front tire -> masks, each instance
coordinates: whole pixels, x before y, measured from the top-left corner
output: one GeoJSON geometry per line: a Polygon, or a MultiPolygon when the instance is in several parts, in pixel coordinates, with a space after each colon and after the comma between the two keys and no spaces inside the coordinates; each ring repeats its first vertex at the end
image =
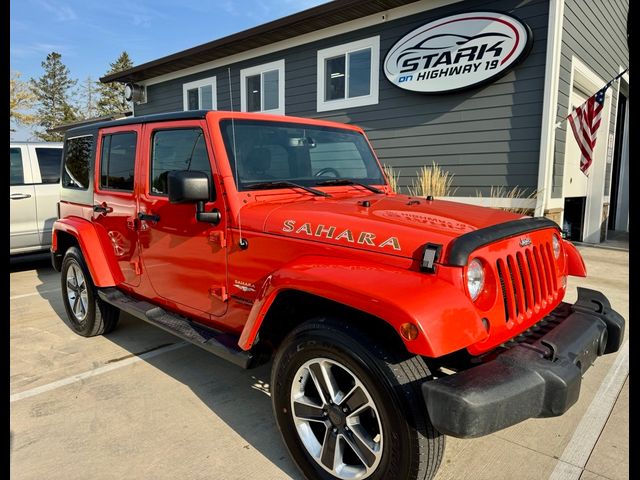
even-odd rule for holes
{"type": "Polygon", "coordinates": [[[89,337],[109,333],[116,327],[119,319],[119,309],[100,300],[97,296],[95,288],[82,253],[78,247],[73,246],[66,251],[61,268],[61,282],[63,301],[67,315],[67,325],[76,333],[82,336],[89,337]]]}
{"type": "Polygon", "coordinates": [[[275,358],[271,377],[273,410],[283,439],[293,459],[307,478],[327,480],[368,479],[372,480],[395,479],[422,480],[433,478],[439,466],[444,452],[444,436],[435,430],[428,417],[419,385],[431,374],[421,358],[386,346],[346,322],[331,318],[317,318],[304,323],[293,330],[283,341],[275,358]]]}

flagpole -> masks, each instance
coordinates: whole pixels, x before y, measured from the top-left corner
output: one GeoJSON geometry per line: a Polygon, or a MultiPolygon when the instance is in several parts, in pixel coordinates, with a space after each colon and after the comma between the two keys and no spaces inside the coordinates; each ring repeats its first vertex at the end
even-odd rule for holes
{"type": "MultiPolygon", "coordinates": [[[[600,89],[598,91],[604,90],[608,89],[610,85],[624,75],[629,69],[628,67],[622,71],[610,80],[600,89]]],[[[568,119],[571,115],[571,113],[570,113],[554,125],[556,129],[561,127],[562,123],[568,119]]]]}

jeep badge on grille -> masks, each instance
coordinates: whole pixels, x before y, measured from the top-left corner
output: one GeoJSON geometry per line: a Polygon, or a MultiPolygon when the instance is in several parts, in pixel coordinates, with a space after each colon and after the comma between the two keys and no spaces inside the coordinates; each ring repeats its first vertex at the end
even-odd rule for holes
{"type": "Polygon", "coordinates": [[[521,247],[525,247],[531,245],[531,239],[528,237],[524,237],[520,239],[519,243],[521,247]]]}

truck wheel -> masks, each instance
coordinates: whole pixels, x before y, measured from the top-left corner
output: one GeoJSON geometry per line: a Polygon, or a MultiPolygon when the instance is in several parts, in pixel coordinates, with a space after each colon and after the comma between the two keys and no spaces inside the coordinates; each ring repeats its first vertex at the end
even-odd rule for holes
{"type": "Polygon", "coordinates": [[[79,248],[74,246],[69,248],[66,252],[61,266],[61,283],[63,300],[68,319],[67,323],[73,331],[82,336],[89,337],[108,333],[116,327],[119,319],[119,309],[102,301],[97,297],[96,290],[82,254],[79,248]]]}
{"type": "Polygon", "coordinates": [[[431,479],[439,467],[444,451],[445,437],[431,425],[419,386],[430,374],[421,358],[386,347],[363,332],[337,319],[323,317],[308,321],[295,328],[284,340],[274,360],[271,377],[273,410],[283,439],[292,457],[305,476],[310,479],[403,479],[418,480],[431,479]]]}

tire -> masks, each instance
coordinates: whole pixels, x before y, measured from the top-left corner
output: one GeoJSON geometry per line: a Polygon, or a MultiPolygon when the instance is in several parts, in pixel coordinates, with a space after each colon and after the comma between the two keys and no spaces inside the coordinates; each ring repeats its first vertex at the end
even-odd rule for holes
{"type": "Polygon", "coordinates": [[[96,290],[82,254],[78,247],[72,246],[65,253],[61,268],[61,282],[63,301],[67,315],[67,325],[76,333],[85,337],[90,337],[109,333],[116,328],[119,318],[119,309],[100,300],[97,296],[96,290]]]}
{"type": "Polygon", "coordinates": [[[392,479],[425,480],[433,478],[439,467],[444,451],[445,437],[431,425],[419,386],[430,374],[422,358],[386,346],[353,326],[334,318],[319,317],[299,325],[283,341],[275,357],[271,373],[272,403],[276,420],[285,444],[295,462],[306,478],[326,480],[354,478],[375,480],[392,479]],[[333,382],[317,381],[326,372],[333,382]],[[332,397],[333,405],[325,400],[332,397]]]}

